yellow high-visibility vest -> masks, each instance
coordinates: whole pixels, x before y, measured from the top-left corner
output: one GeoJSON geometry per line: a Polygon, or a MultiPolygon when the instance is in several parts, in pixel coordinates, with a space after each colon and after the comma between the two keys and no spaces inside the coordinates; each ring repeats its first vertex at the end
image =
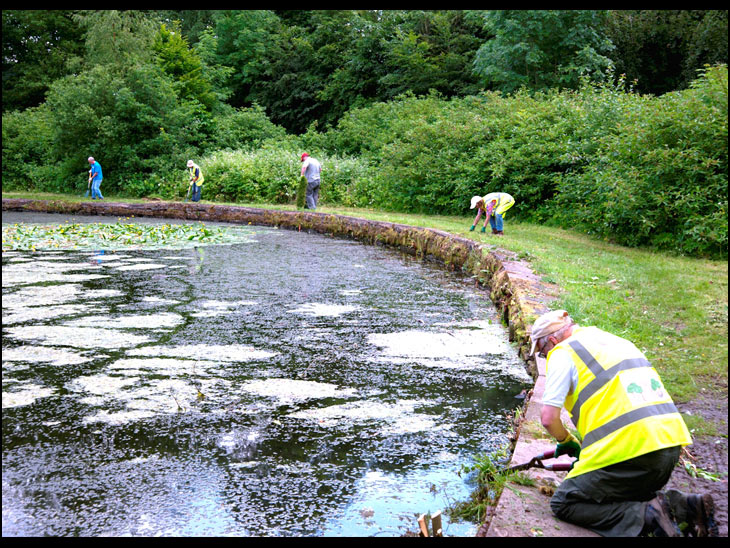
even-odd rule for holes
{"type": "Polygon", "coordinates": [[[202,186],[202,185],[204,181],[204,177],[202,171],[197,164],[194,164],[193,167],[189,168],[190,175],[191,179],[195,179],[195,171],[198,170],[198,174],[199,176],[197,180],[193,182],[195,182],[196,186],[202,186]]]}
{"type": "Polygon", "coordinates": [[[483,197],[484,205],[484,212],[491,201],[495,200],[497,201],[492,211],[497,214],[504,215],[505,212],[514,205],[515,201],[511,195],[501,192],[494,192],[483,197]]]}
{"type": "Polygon", "coordinates": [[[549,372],[550,359],[554,352],[567,352],[578,370],[578,386],[566,398],[564,405],[571,417],[582,439],[580,457],[567,477],[572,477],[668,447],[690,445],[692,441],[689,431],[655,369],[640,350],[631,342],[594,327],[576,327],[573,335],[553,348],[548,355],[546,368],[549,372]]]}

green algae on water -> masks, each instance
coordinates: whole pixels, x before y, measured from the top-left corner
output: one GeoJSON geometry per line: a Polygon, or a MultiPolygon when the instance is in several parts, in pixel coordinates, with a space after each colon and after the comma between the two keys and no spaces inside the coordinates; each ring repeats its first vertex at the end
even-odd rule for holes
{"type": "Polygon", "coordinates": [[[2,226],[2,248],[4,252],[11,250],[21,250],[32,251],[54,249],[62,250],[101,249],[109,250],[120,249],[144,249],[179,248],[209,244],[243,243],[250,240],[253,230],[237,227],[209,227],[203,223],[183,224],[138,224],[118,222],[116,223],[66,223],[58,225],[23,224],[6,225],[2,226]]]}

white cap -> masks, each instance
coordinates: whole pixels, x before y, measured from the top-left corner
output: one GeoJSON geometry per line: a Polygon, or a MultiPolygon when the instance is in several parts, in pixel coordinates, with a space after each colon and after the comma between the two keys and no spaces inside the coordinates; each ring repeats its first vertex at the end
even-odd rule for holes
{"type": "Polygon", "coordinates": [[[188,160],[187,163],[187,167],[192,167],[194,166],[194,162],[192,160],[188,160]]]}
{"type": "Polygon", "coordinates": [[[471,200],[471,205],[470,209],[474,209],[479,201],[483,199],[481,196],[473,196],[471,200]]]}
{"type": "Polygon", "coordinates": [[[530,356],[534,354],[536,345],[538,339],[549,335],[558,331],[570,323],[570,317],[567,311],[563,310],[555,310],[544,314],[537,319],[534,323],[531,330],[531,338],[532,342],[530,356]]]}

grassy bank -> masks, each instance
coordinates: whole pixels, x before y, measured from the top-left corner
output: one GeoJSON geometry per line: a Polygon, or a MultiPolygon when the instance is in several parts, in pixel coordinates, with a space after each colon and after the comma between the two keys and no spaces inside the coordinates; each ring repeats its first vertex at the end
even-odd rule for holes
{"type": "MultiPolygon", "coordinates": [[[[465,208],[465,216],[429,216],[400,214],[371,210],[323,206],[321,212],[435,228],[514,251],[530,263],[535,271],[562,288],[562,294],[554,306],[567,309],[579,324],[594,325],[633,341],[657,368],[674,399],[683,402],[702,395],[727,403],[728,328],[728,261],[714,261],[674,256],[649,250],[626,248],[570,231],[514,221],[507,214],[504,238],[468,231],[472,217],[465,208]]],[[[76,201],[85,199],[77,196],[4,192],[2,197],[76,201]]],[[[273,206],[266,204],[228,204],[294,210],[295,206],[273,206]]],[[[106,201],[143,201],[107,196],[106,201]]],[[[712,429],[700,422],[695,425],[700,429],[712,429]]]]}

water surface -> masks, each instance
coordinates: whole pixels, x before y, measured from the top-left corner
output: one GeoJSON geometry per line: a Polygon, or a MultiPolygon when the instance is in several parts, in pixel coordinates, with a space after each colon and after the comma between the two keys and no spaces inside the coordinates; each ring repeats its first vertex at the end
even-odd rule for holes
{"type": "MultiPolygon", "coordinates": [[[[271,536],[397,536],[416,529],[416,517],[467,498],[474,486],[457,473],[475,454],[500,447],[508,430],[504,414],[518,406],[514,396],[530,382],[487,297],[469,280],[394,251],[321,235],[249,226],[240,228],[240,243],[195,248],[106,252],[95,250],[3,253],[3,385],[2,536],[39,535],[120,536],[262,535],[271,536]]],[[[67,217],[3,213],[3,222],[61,222],[67,217]]],[[[446,535],[475,535],[477,525],[445,521],[446,535]]]]}

